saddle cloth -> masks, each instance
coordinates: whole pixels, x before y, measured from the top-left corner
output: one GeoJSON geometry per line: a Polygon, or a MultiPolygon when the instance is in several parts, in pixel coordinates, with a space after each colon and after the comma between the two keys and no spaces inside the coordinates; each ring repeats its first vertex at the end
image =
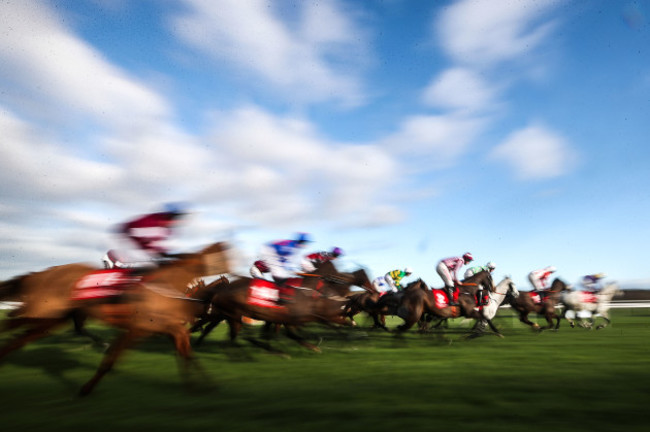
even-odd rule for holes
{"type": "Polygon", "coordinates": [[[301,283],[301,279],[296,278],[286,280],[286,286],[281,287],[274,283],[274,282],[263,279],[253,279],[249,286],[248,299],[249,304],[261,307],[276,308],[280,308],[285,307],[278,302],[282,299],[292,299],[296,290],[290,286],[299,286],[301,283]]]}
{"type": "Polygon", "coordinates": [[[119,296],[124,293],[128,286],[139,281],[141,277],[131,276],[131,269],[113,268],[115,269],[101,270],[95,271],[84,276],[75,284],[71,297],[74,300],[83,300],[109,298],[119,296]]]}

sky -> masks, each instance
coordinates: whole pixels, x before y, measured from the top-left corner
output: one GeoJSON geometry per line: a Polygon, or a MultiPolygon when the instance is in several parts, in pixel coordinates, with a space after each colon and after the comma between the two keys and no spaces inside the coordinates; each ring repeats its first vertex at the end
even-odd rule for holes
{"type": "Polygon", "coordinates": [[[439,259],[471,252],[477,264],[496,262],[495,280],[510,274],[521,289],[529,289],[527,273],[552,264],[561,278],[575,284],[582,275],[601,271],[625,286],[650,286],[650,191],[650,2],[625,0],[472,0],[450,1],[399,0],[369,1],[156,0],[0,1],[0,279],[80,260],[98,265],[104,252],[115,245],[112,227],[135,216],[159,210],[165,202],[188,202],[192,212],[172,238],[171,249],[186,253],[218,241],[232,242],[235,273],[245,274],[263,243],[307,231],[315,239],[307,251],[341,247],[346,253],[339,263],[342,269],[364,268],[374,277],[408,265],[432,287],[444,285],[434,270],[439,259]]]}

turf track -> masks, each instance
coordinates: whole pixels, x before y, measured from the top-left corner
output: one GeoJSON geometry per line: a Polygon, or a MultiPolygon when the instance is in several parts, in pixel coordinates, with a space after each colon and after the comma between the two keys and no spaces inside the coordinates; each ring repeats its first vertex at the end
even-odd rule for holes
{"type": "MultiPolygon", "coordinates": [[[[0,367],[0,422],[6,431],[86,430],[91,431],[170,430],[217,431],[486,431],[647,431],[650,396],[650,309],[613,310],[613,326],[600,331],[569,328],[564,320],[559,332],[534,333],[503,311],[495,321],[506,337],[487,336],[465,341],[458,319],[447,332],[422,335],[412,332],[400,337],[382,332],[353,329],[340,333],[317,326],[306,329],[311,340],[321,340],[322,355],[308,352],[282,336],[271,342],[291,357],[270,354],[242,340],[240,347],[232,347],[225,343],[224,327],[210,337],[196,354],[214,382],[189,391],[182,384],[170,343],[164,338],[152,339],[130,352],[87,399],[74,396],[80,385],[94,372],[102,354],[67,329],[9,356],[0,367]]],[[[90,327],[108,338],[114,331],[97,325],[90,327]]],[[[256,336],[258,329],[250,326],[245,332],[256,336]]]]}

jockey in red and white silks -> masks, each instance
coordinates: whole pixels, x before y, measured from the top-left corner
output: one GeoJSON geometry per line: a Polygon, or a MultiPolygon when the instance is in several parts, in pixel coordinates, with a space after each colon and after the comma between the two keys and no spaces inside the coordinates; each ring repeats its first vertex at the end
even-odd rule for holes
{"type": "Polygon", "coordinates": [[[473,256],[469,252],[459,257],[451,257],[443,259],[439,262],[436,268],[436,271],[443,281],[448,292],[450,301],[453,302],[455,287],[459,282],[457,274],[459,269],[464,265],[467,264],[473,260],[473,256]]]}
{"type": "Polygon", "coordinates": [[[549,266],[542,269],[536,270],[531,271],[528,275],[528,279],[533,286],[533,289],[537,291],[547,289],[547,281],[550,275],[556,271],[556,268],[553,266],[549,266]]]}
{"type": "Polygon", "coordinates": [[[304,257],[301,263],[301,267],[304,272],[308,273],[313,272],[324,263],[332,261],[343,255],[342,249],[338,247],[334,247],[331,252],[325,251],[312,253],[304,257]]]}

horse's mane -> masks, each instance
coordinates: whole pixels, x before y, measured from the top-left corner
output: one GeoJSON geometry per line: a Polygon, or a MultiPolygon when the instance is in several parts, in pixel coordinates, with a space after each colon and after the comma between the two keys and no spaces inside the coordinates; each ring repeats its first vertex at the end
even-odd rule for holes
{"type": "Polygon", "coordinates": [[[404,290],[410,290],[416,288],[418,288],[427,291],[428,287],[424,280],[420,278],[419,278],[415,281],[413,281],[407,284],[404,288],[404,290]]]}

